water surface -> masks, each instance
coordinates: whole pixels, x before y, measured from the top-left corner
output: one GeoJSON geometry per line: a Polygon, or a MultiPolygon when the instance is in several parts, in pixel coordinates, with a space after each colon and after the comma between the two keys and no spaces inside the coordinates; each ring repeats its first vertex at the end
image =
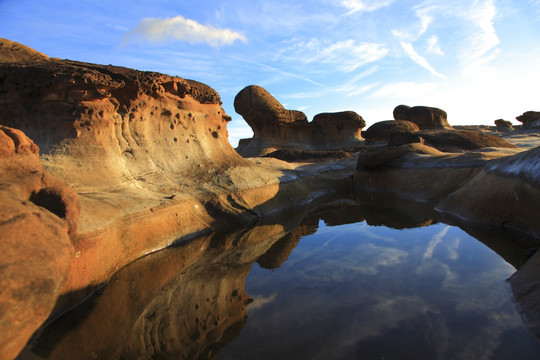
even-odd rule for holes
{"type": "Polygon", "coordinates": [[[321,221],[317,233],[303,237],[284,263],[278,269],[265,269],[255,263],[246,279],[245,290],[255,301],[247,307],[248,321],[240,335],[221,351],[220,359],[507,359],[540,359],[540,343],[526,330],[513,302],[509,285],[505,280],[516,270],[492,250],[457,227],[440,223],[426,227],[398,230],[380,226],[369,226],[365,222],[328,227],[321,221]]]}
{"type": "Polygon", "coordinates": [[[458,228],[427,204],[413,204],[385,195],[368,194],[354,199],[333,201],[321,207],[289,210],[259,221],[255,227],[211,234],[178,242],[176,246],[148,255],[119,270],[106,285],[89,299],[43,329],[30,343],[30,349],[44,359],[322,359],[540,359],[540,341],[528,332],[516,308],[507,280],[523,262],[528,251],[535,243],[513,235],[500,228],[479,228],[461,222],[458,228]]]}

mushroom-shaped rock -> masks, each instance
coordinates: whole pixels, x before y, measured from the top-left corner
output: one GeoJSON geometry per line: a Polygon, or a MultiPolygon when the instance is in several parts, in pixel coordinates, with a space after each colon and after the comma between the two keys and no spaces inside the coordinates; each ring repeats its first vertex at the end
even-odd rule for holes
{"type": "Polygon", "coordinates": [[[500,119],[496,120],[494,122],[496,126],[496,130],[499,132],[509,132],[514,130],[514,129],[511,122],[506,120],[500,119]]]}
{"type": "Polygon", "coordinates": [[[414,123],[409,121],[395,120],[397,121],[390,120],[378,122],[372,125],[364,132],[364,136],[367,141],[386,141],[390,140],[393,136],[399,133],[413,133],[420,130],[418,126],[414,123]]]}
{"type": "Polygon", "coordinates": [[[298,151],[311,152],[310,154],[302,154],[300,158],[315,158],[319,159],[336,157],[334,152],[344,150],[350,154],[362,142],[361,131],[366,124],[361,116],[352,111],[317,114],[312,122],[308,122],[304,113],[293,110],[287,110],[270,94],[260,86],[251,85],[240,91],[235,98],[234,104],[236,112],[243,116],[254,132],[254,138],[242,140],[236,150],[244,157],[282,154],[286,154],[285,158],[294,153],[298,154],[298,151]],[[326,157],[321,151],[333,153],[326,157]]]}
{"type": "Polygon", "coordinates": [[[528,111],[526,112],[525,112],[521,115],[516,117],[516,119],[522,123],[524,128],[539,127],[540,127],[540,112],[534,111],[528,111]]]}
{"type": "Polygon", "coordinates": [[[447,121],[447,113],[439,108],[423,106],[415,106],[410,108],[405,105],[399,105],[394,110],[394,120],[404,120],[414,122],[421,129],[452,129],[452,128],[447,121]]]}
{"type": "Polygon", "coordinates": [[[405,120],[407,112],[411,109],[411,107],[406,105],[399,105],[394,109],[393,114],[393,116],[395,120],[405,120]]]}
{"type": "Polygon", "coordinates": [[[305,114],[299,111],[293,110],[286,110],[270,93],[260,86],[252,85],[246,87],[238,93],[234,100],[234,105],[235,111],[243,117],[256,134],[262,130],[269,126],[276,126],[280,124],[303,124],[307,123],[307,118],[305,114]]]}

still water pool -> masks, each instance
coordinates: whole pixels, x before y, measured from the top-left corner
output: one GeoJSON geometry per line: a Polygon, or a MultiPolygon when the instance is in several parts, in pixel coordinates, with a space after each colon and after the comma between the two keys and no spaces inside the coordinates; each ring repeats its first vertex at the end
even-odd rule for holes
{"type": "Polygon", "coordinates": [[[284,263],[278,269],[265,269],[255,263],[245,281],[246,292],[255,300],[247,307],[248,321],[241,333],[222,350],[219,359],[235,359],[540,359],[540,342],[526,330],[516,308],[507,279],[516,270],[489,248],[457,227],[440,223],[425,227],[399,230],[380,226],[369,226],[364,222],[328,227],[321,220],[317,233],[303,237],[284,263]]]}
{"type": "Polygon", "coordinates": [[[29,344],[30,350],[44,359],[217,359],[223,360],[350,359],[540,359],[540,341],[528,332],[514,302],[508,279],[523,262],[530,248],[537,246],[536,241],[522,242],[522,237],[513,238],[503,229],[480,229],[460,222],[459,227],[445,224],[445,219],[431,208],[370,195],[366,200],[336,204],[305,213],[293,210],[274,219],[261,219],[256,227],[180,240],[175,246],[146,256],[121,269],[93,296],[40,331],[29,344]]]}

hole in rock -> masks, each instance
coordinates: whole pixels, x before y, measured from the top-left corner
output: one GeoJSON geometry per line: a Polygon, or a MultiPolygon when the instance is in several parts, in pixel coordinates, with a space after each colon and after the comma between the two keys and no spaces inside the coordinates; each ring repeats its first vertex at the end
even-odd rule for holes
{"type": "Polygon", "coordinates": [[[49,188],[45,188],[33,193],[32,194],[29,200],[37,205],[45,208],[61,218],[66,218],[66,205],[62,199],[60,194],[55,189],[49,188]]]}

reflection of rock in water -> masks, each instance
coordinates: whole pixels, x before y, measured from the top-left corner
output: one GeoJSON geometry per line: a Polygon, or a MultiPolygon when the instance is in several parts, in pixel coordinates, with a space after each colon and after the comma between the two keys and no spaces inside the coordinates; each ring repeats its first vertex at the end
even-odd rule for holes
{"type": "Polygon", "coordinates": [[[312,234],[316,232],[318,228],[318,219],[313,217],[307,217],[302,223],[302,224],[283,237],[273,244],[271,248],[257,260],[257,261],[262,268],[269,269],[277,269],[285,262],[292,251],[298,244],[301,238],[304,236],[312,234]]]}
{"type": "Polygon", "coordinates": [[[241,266],[228,265],[230,266],[201,267],[191,270],[180,276],[178,280],[164,287],[161,294],[150,301],[135,322],[121,357],[128,359],[149,359],[154,357],[176,359],[216,359],[220,349],[240,333],[247,319],[245,307],[249,299],[244,290],[244,279],[250,268],[248,264],[241,266]]]}
{"type": "Polygon", "coordinates": [[[219,238],[219,249],[212,247],[215,234],[194,240],[190,243],[153,254],[141,259],[117,272],[103,290],[50,325],[36,341],[33,351],[47,359],[77,359],[158,358],[215,359],[221,347],[239,334],[246,321],[246,304],[250,301],[244,289],[244,280],[252,265],[277,239],[283,236],[283,226],[278,225],[261,227],[219,238]]]}

